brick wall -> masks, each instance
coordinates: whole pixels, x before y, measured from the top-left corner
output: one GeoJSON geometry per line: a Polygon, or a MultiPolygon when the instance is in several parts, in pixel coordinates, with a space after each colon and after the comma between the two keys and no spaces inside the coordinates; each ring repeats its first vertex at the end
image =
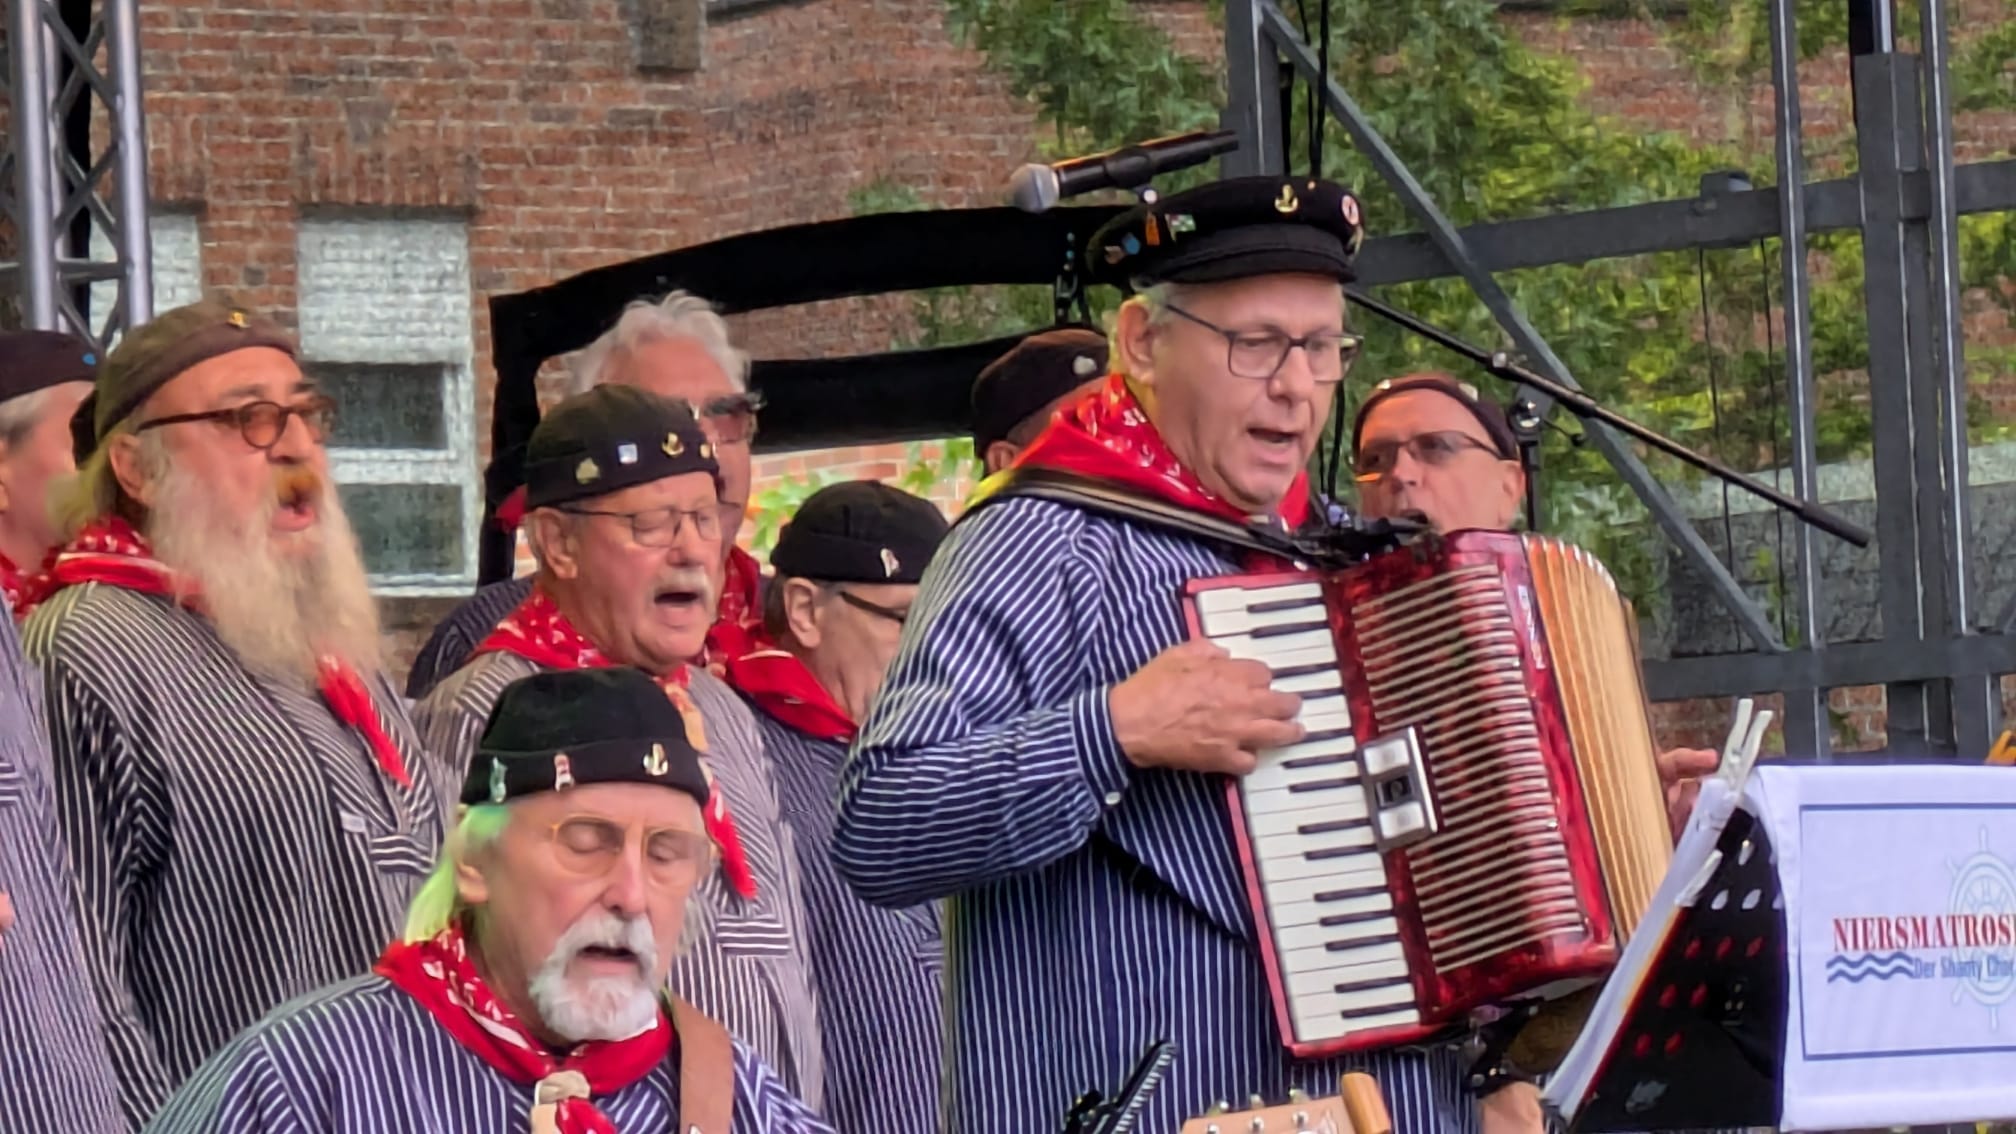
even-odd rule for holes
{"type": "MultiPolygon", "coordinates": [[[[331,0],[190,0],[142,7],[151,170],[157,205],[192,220],[201,240],[200,267],[173,256],[166,270],[197,267],[203,287],[229,290],[290,320],[300,300],[299,231],[308,217],[451,221],[466,229],[476,444],[486,440],[490,380],[487,296],[532,287],[599,265],[749,230],[848,215],[850,193],[883,183],[910,187],[930,206],[995,203],[1007,172],[1034,153],[1034,113],[948,33],[942,0],[809,0],[754,6],[694,33],[698,0],[384,0],[365,9],[331,0]]],[[[1529,43],[1576,57],[1592,108],[1647,128],[1683,130],[1703,139],[1769,139],[1770,88],[1704,89],[1649,22],[1508,13],[1529,43]]],[[[909,330],[910,302],[899,297],[817,304],[735,318],[737,334],[759,355],[805,356],[884,349],[909,330]]],[[[1850,135],[1845,60],[1838,51],[1803,67],[1808,148],[1820,173],[1850,135]]],[[[896,476],[911,462],[908,446],[772,456],[759,461],[759,483],[782,477],[896,476]]],[[[1188,53],[1217,66],[1223,49],[1204,0],[1143,0],[1143,9],[1188,53]]],[[[2016,113],[1963,115],[1958,128],[1963,160],[2016,149],[2016,113]]],[[[1660,707],[1662,726],[1678,737],[1719,736],[1717,706],[1660,707]]],[[[1864,690],[1836,694],[1856,734],[1870,736],[1881,714],[1864,690]]],[[[1959,0],[1953,23],[1964,31],[2002,19],[1999,0],[1959,0]]],[[[390,618],[395,655],[426,620],[418,606],[390,618]]],[[[970,485],[942,485],[933,496],[952,510],[970,485]]],[[[397,321],[401,313],[360,309],[355,317],[397,321]]],[[[188,222],[177,222],[173,244],[187,244],[188,222]]]]}

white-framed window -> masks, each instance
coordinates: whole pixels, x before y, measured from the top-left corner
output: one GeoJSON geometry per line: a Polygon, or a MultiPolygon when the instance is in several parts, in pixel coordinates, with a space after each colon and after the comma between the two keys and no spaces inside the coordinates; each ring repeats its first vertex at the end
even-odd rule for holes
{"type": "Polygon", "coordinates": [[[298,230],[298,308],[303,369],[337,400],[337,424],[328,442],[331,468],[377,593],[412,595],[466,593],[477,574],[476,532],[482,514],[475,436],[474,352],[466,221],[455,218],[336,214],[304,216],[298,230]]]}
{"type": "MultiPolygon", "coordinates": [[[[203,294],[200,228],[196,212],[181,209],[153,208],[148,219],[153,312],[157,314],[201,300],[203,294]]],[[[90,291],[90,321],[95,332],[102,334],[116,302],[118,284],[110,280],[92,283],[90,291]]],[[[110,263],[116,259],[104,230],[93,223],[89,250],[93,262],[110,263]]],[[[116,335],[106,345],[108,351],[119,339],[116,335]]]]}

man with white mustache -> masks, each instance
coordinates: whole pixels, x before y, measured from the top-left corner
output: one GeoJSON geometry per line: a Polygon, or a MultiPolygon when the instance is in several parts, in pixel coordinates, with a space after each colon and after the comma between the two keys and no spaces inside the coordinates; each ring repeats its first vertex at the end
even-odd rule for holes
{"type": "Polygon", "coordinates": [[[791,834],[781,820],[774,778],[751,712],[724,683],[686,662],[699,653],[715,617],[714,572],[726,534],[719,506],[720,472],[712,442],[689,406],[631,386],[605,385],[569,398],[546,414],[527,445],[525,533],[539,566],[532,594],[479,645],[474,656],[417,705],[414,713],[431,750],[457,762],[467,760],[497,699],[509,683],[540,671],[633,666],[653,675],[683,712],[717,790],[708,807],[708,828],[720,848],[719,867],[701,882],[697,899],[704,942],[671,966],[671,986],[748,1043],[797,1095],[819,1108],[824,1078],[800,879],[791,834]]]}
{"type": "Polygon", "coordinates": [[[452,784],[449,769],[427,758],[380,661],[377,617],[359,552],[330,484],[322,442],[334,408],[300,372],[291,338],[263,317],[208,301],[170,311],[130,333],[99,369],[87,411],[94,451],[56,495],[67,542],[25,595],[24,649],[44,674],[58,824],[74,869],[82,942],[129,1121],[144,1121],[203,1059],[268,1009],[369,963],[415,894],[442,835],[452,784]]]}
{"type": "Polygon", "coordinates": [[[370,975],[337,983],[272,1015],[205,1065],[149,1129],[164,1134],[313,1134],[358,1131],[472,1131],[561,1134],[675,1130],[700,1134],[832,1134],[747,1047],[687,1003],[661,994],[695,888],[714,866],[704,814],[712,792],[685,719],[649,674],[622,667],[541,672],[506,686],[472,755],[460,797],[464,807],[434,873],[411,909],[403,939],[387,947],[370,975]]]}

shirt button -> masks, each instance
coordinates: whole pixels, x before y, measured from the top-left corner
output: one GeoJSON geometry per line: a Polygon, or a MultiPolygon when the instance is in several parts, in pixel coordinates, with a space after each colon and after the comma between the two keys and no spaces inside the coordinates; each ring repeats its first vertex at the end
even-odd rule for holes
{"type": "Polygon", "coordinates": [[[1121,801],[1122,795],[1117,791],[1109,791],[1104,797],[1104,802],[1109,806],[1117,806],[1121,801]]]}

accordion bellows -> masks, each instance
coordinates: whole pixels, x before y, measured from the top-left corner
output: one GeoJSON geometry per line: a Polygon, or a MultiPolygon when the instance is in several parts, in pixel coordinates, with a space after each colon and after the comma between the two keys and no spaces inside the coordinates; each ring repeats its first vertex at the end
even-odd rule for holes
{"type": "Polygon", "coordinates": [[[1325,1055],[1424,1039],[1485,1006],[1570,992],[1606,975],[1664,875],[1672,851],[1630,613],[1606,570],[1590,554],[1550,537],[1469,531],[1425,539],[1343,570],[1199,579],[1189,590],[1192,632],[1271,667],[1274,687],[1301,695],[1304,741],[1269,753],[1228,791],[1234,825],[1283,1040],[1299,1056],[1325,1055]]]}

